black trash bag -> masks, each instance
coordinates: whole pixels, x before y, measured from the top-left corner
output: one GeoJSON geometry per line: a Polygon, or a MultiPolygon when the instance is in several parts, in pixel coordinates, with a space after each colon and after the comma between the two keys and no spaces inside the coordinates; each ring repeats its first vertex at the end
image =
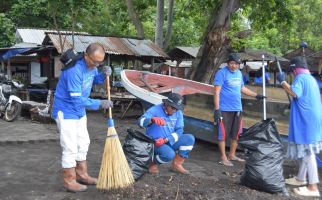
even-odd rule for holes
{"type": "Polygon", "coordinates": [[[123,150],[127,159],[130,168],[131,168],[134,179],[136,180],[143,176],[144,174],[148,172],[149,164],[150,164],[154,154],[154,143],[152,139],[143,133],[139,131],[131,129],[127,129],[128,134],[125,139],[123,146],[123,150]]]}
{"type": "Polygon", "coordinates": [[[240,180],[242,185],[255,189],[271,193],[282,193],[287,196],[288,196],[283,175],[284,148],[280,137],[277,128],[273,119],[268,119],[257,123],[251,127],[242,134],[239,140],[239,144],[244,148],[245,152],[245,159],[246,161],[245,168],[240,180]]]}

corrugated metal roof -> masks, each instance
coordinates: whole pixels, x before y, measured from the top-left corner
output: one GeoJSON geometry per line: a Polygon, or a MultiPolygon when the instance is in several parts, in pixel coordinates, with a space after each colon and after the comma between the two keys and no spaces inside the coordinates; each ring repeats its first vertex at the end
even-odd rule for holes
{"type": "Polygon", "coordinates": [[[102,43],[104,47],[107,51],[111,51],[115,52],[115,54],[129,55],[134,56],[134,53],[129,49],[127,47],[120,39],[121,38],[113,37],[105,37],[105,41],[106,39],[107,43],[102,43]]]}
{"type": "MultiPolygon", "coordinates": [[[[114,38],[110,38],[95,36],[75,35],[74,36],[74,47],[75,51],[80,52],[84,52],[89,44],[95,42],[97,42],[103,45],[106,52],[110,54],[119,55],[117,54],[131,55],[131,52],[127,51],[124,51],[124,47],[119,49],[117,47],[122,45],[117,43],[114,38]]],[[[72,35],[62,35],[62,39],[64,44],[64,47],[62,51],[61,46],[59,40],[59,35],[57,34],[50,33],[48,34],[47,34],[50,40],[53,44],[59,53],[65,51],[73,46],[73,42],[72,35]]]]}
{"type": "Polygon", "coordinates": [[[173,59],[171,60],[190,60],[196,58],[197,55],[200,48],[201,47],[180,47],[178,46],[168,52],[169,56],[173,59]]]}
{"type": "Polygon", "coordinates": [[[307,56],[307,57],[311,57],[318,58],[322,59],[322,51],[318,52],[317,52],[307,56]]]}
{"type": "MultiPolygon", "coordinates": [[[[305,48],[304,50],[304,54],[306,58],[310,71],[317,71],[319,70],[319,66],[320,58],[317,56],[309,56],[312,55],[317,55],[315,51],[309,48],[305,48]]],[[[290,60],[294,57],[299,56],[303,56],[303,50],[302,48],[298,48],[284,55],[284,57],[290,59],[290,60]]]]}
{"type": "Polygon", "coordinates": [[[197,57],[198,52],[200,48],[201,47],[175,47],[185,52],[194,57],[197,57]]]}
{"type": "Polygon", "coordinates": [[[159,57],[168,57],[168,56],[164,51],[151,41],[149,40],[141,40],[126,38],[120,38],[125,45],[133,52],[135,56],[140,56],[159,57]]]}
{"type": "MultiPolygon", "coordinates": [[[[16,39],[16,43],[22,43],[20,42],[27,43],[34,43],[40,45],[41,45],[46,35],[45,33],[48,32],[58,32],[55,30],[45,29],[41,29],[23,28],[18,28],[16,31],[16,36],[15,34],[16,39]]],[[[60,31],[63,33],[73,33],[70,31],[60,31]]],[[[75,33],[82,34],[87,34],[89,33],[83,32],[77,32],[75,33]]]]}
{"type": "MultiPolygon", "coordinates": [[[[302,56],[303,54],[303,48],[299,48],[288,52],[286,54],[285,53],[283,57],[288,58],[286,59],[290,59],[296,56],[302,56]]],[[[309,48],[305,48],[304,51],[304,55],[308,56],[309,55],[314,54],[315,52],[314,50],[309,48]]]]}
{"type": "MultiPolygon", "coordinates": [[[[124,55],[140,57],[151,57],[168,58],[168,55],[160,48],[151,41],[149,40],[142,40],[126,38],[108,37],[99,36],[81,35],[74,35],[74,49],[78,52],[84,52],[89,44],[92,43],[97,42],[103,45],[105,49],[106,53],[114,55],[124,55]]],[[[47,33],[47,36],[42,44],[49,44],[51,41],[59,53],[63,52],[60,47],[59,40],[59,35],[55,33],[47,33]]],[[[65,42],[63,51],[64,51],[72,47],[72,35],[68,35],[64,34],[66,35],[62,35],[63,39],[65,42]]]]}
{"type": "Polygon", "coordinates": [[[267,61],[275,61],[275,58],[276,56],[279,61],[288,61],[288,60],[282,57],[280,57],[272,53],[268,52],[264,50],[255,50],[247,49],[242,52],[238,53],[240,54],[241,60],[246,61],[262,61],[262,55],[264,55],[264,60],[267,61]]]}

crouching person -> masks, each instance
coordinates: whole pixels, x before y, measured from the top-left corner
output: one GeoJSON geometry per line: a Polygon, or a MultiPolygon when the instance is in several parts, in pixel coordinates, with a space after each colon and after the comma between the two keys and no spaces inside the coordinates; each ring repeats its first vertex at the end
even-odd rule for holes
{"type": "Polygon", "coordinates": [[[195,142],[194,136],[190,134],[183,134],[183,128],[184,126],[182,109],[183,111],[183,99],[180,95],[175,93],[171,93],[168,97],[168,99],[163,99],[163,104],[156,105],[147,110],[147,111],[144,115],[140,117],[139,122],[139,127],[146,127],[146,134],[150,137],[155,141],[154,157],[152,162],[149,168],[149,173],[159,173],[158,165],[172,161],[172,165],[171,169],[176,172],[184,174],[188,174],[189,173],[182,165],[188,156],[192,149],[195,142]]]}

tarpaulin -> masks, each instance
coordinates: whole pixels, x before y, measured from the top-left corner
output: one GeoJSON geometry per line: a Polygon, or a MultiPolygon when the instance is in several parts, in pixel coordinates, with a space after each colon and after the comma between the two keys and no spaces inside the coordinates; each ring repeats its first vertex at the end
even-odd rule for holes
{"type": "Polygon", "coordinates": [[[10,59],[10,58],[15,56],[19,54],[21,54],[28,51],[32,49],[33,48],[15,48],[11,49],[8,49],[8,50],[1,53],[0,51],[0,60],[6,60],[10,59]]]}

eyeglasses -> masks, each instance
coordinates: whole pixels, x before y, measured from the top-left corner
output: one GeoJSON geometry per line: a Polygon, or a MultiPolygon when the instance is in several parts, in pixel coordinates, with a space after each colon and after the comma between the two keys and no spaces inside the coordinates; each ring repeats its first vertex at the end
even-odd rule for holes
{"type": "Polygon", "coordinates": [[[168,105],[169,108],[171,108],[171,110],[176,111],[178,109],[172,106],[168,105]]]}
{"type": "Polygon", "coordinates": [[[90,59],[92,64],[95,66],[99,66],[104,64],[104,61],[94,61],[96,60],[92,58],[91,55],[87,54],[86,54],[89,59],[90,59]]]}

